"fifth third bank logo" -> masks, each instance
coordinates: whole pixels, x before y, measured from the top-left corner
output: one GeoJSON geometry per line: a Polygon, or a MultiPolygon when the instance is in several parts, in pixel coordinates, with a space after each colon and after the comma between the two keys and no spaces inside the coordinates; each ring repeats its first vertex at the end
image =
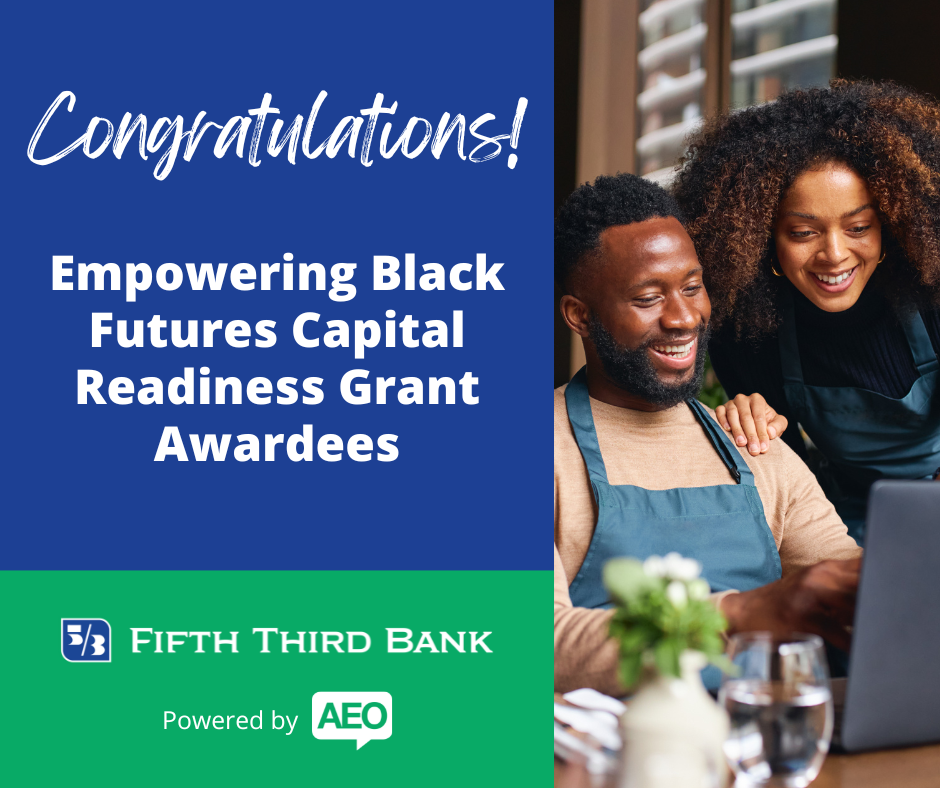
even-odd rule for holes
{"type": "Polygon", "coordinates": [[[61,651],[64,658],[71,662],[110,662],[110,637],[111,633],[109,623],[103,619],[68,619],[64,618],[60,621],[62,625],[61,634],[62,640],[61,651]]]}

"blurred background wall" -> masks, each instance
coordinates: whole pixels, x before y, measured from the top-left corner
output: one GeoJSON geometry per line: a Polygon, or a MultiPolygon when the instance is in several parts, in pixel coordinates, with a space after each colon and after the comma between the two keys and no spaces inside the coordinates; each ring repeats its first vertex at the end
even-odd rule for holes
{"type": "MultiPolygon", "coordinates": [[[[668,184],[687,135],[708,113],[766,102],[791,87],[825,86],[832,77],[891,79],[936,96],[940,94],[940,3],[919,0],[627,0],[555,0],[555,211],[576,186],[601,174],[632,172],[668,184]]],[[[564,326],[557,309],[560,292],[555,295],[555,386],[565,383],[584,362],[580,340],[564,326]]]]}

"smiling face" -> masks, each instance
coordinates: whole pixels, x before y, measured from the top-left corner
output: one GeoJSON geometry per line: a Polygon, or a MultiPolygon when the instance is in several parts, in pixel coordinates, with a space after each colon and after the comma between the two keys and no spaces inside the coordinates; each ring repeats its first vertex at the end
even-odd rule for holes
{"type": "Polygon", "coordinates": [[[781,203],[774,232],[779,269],[813,304],[828,312],[840,312],[848,309],[856,303],[882,256],[881,226],[872,197],[864,180],[844,164],[833,163],[805,172],[796,179],[781,203]]]}
{"type": "Polygon", "coordinates": [[[599,255],[578,290],[579,317],[562,302],[569,325],[591,341],[586,343],[589,370],[598,368],[607,388],[620,390],[612,398],[598,397],[613,403],[641,409],[669,407],[698,393],[706,348],[702,346],[710,314],[710,303],[702,282],[702,270],[688,234],[676,218],[654,218],[641,222],[609,228],[601,233],[599,255]]]}

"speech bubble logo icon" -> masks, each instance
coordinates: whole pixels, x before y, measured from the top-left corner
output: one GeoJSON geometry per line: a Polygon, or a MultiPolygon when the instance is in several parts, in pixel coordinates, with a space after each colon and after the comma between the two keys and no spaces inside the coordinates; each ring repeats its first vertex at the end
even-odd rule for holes
{"type": "Polygon", "coordinates": [[[326,740],[341,739],[357,741],[357,750],[373,739],[388,739],[392,734],[392,696],[386,692],[318,692],[312,696],[312,733],[315,738],[326,740]]]}

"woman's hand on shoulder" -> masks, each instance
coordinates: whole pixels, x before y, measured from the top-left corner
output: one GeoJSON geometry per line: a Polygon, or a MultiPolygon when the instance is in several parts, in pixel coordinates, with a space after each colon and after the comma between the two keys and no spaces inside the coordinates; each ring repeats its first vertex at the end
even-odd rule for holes
{"type": "Polygon", "coordinates": [[[731,433],[733,439],[737,445],[742,447],[746,445],[750,454],[756,456],[769,450],[769,441],[781,436],[788,427],[788,419],[777,413],[758,392],[748,396],[740,394],[725,404],[717,407],[715,412],[718,423],[727,431],[731,433]]]}

